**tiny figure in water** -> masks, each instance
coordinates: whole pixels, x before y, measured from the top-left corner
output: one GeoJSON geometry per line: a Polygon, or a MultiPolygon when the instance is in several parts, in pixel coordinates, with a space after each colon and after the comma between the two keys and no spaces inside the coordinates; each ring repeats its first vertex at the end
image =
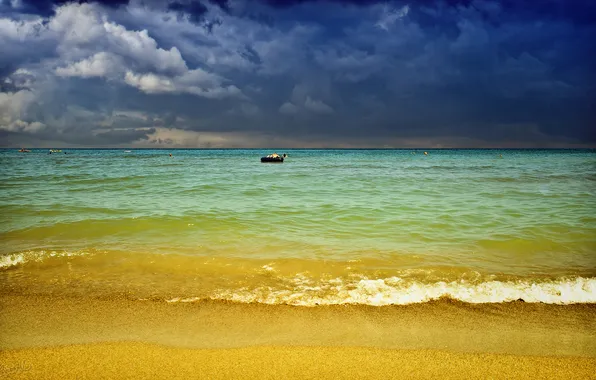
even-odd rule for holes
{"type": "Polygon", "coordinates": [[[172,157],[172,154],[170,152],[169,157],[172,157]]]}

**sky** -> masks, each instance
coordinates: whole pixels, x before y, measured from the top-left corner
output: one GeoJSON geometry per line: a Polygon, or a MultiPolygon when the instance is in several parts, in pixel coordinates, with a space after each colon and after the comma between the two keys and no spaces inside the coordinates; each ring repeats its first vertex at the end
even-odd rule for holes
{"type": "Polygon", "coordinates": [[[90,1],[34,0],[0,0],[0,147],[279,148],[355,148],[596,147],[596,0],[447,0],[387,1],[309,0],[112,0],[90,1]]]}

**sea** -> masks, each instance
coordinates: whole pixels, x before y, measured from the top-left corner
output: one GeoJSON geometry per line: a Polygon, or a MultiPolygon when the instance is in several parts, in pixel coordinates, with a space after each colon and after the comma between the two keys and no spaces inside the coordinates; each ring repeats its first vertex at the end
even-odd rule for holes
{"type": "Polygon", "coordinates": [[[0,293],[5,294],[157,300],[171,303],[217,301],[305,306],[356,304],[376,306],[413,304],[448,299],[469,303],[499,303],[515,301],[567,304],[596,302],[596,150],[420,149],[384,150],[214,149],[164,150],[142,149],[64,149],[50,154],[46,148],[23,153],[14,148],[0,150],[0,293]],[[288,155],[283,163],[260,163],[260,157],[275,152],[288,155]]]}

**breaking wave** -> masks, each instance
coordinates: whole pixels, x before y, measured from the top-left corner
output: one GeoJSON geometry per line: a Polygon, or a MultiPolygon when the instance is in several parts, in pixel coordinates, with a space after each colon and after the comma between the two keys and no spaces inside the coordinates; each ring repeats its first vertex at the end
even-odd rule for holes
{"type": "Polygon", "coordinates": [[[498,303],[522,300],[525,302],[555,304],[596,303],[596,278],[575,278],[541,282],[521,281],[511,282],[493,281],[477,283],[462,281],[427,283],[404,280],[398,277],[379,279],[364,279],[348,284],[342,279],[337,279],[322,281],[317,284],[311,284],[309,280],[300,276],[295,279],[295,288],[277,289],[266,286],[249,289],[229,289],[221,290],[208,297],[172,298],[166,302],[195,302],[207,299],[243,303],[282,304],[304,306],[356,304],[376,306],[403,305],[427,302],[447,298],[468,303],[498,303]]]}
{"type": "Polygon", "coordinates": [[[0,270],[7,269],[32,262],[41,262],[51,258],[58,258],[82,256],[91,255],[92,253],[88,251],[77,251],[73,252],[67,251],[58,251],[41,250],[37,251],[29,251],[10,254],[0,256],[0,270]]]}

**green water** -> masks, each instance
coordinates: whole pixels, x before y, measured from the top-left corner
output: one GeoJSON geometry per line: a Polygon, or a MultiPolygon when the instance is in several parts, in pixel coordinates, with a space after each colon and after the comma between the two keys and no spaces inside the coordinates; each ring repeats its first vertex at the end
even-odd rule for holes
{"type": "Polygon", "coordinates": [[[491,281],[562,284],[579,280],[583,301],[596,299],[596,154],[595,150],[428,150],[425,156],[422,150],[286,150],[289,156],[283,164],[261,164],[259,158],[270,150],[133,150],[63,150],[68,154],[48,154],[46,149],[21,154],[16,149],[0,151],[0,252],[5,279],[16,289],[32,289],[21,280],[61,279],[72,285],[73,278],[93,278],[91,287],[98,293],[117,282],[113,274],[136,279],[125,289],[142,293],[148,287],[176,296],[175,289],[190,288],[180,296],[209,297],[216,293],[231,298],[264,287],[291,291],[297,280],[320,288],[330,280],[325,294],[330,294],[334,278],[356,286],[364,281],[381,281],[395,291],[390,279],[413,279],[422,284],[469,282],[476,287],[491,281]],[[155,264],[150,270],[139,269],[151,262],[155,264]],[[69,264],[71,272],[62,271],[69,264]]]}

